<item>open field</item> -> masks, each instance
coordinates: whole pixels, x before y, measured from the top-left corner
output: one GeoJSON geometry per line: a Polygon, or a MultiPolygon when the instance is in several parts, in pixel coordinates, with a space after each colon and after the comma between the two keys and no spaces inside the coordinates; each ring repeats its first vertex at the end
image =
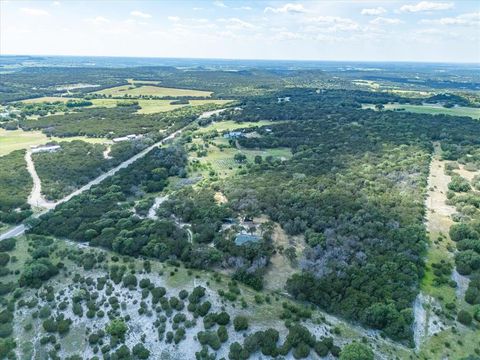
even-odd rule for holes
{"type": "MultiPolygon", "coordinates": [[[[235,148],[227,148],[221,149],[214,146],[210,146],[205,157],[197,157],[195,153],[190,153],[190,160],[196,160],[201,164],[200,168],[191,169],[194,175],[203,175],[204,177],[213,172],[222,179],[231,175],[236,171],[245,165],[237,162],[234,159],[235,154],[240,153],[245,155],[248,163],[253,163],[255,156],[259,155],[263,157],[271,156],[275,159],[288,160],[292,156],[290,148],[279,148],[260,150],[249,150],[245,149],[239,150],[235,148]]],[[[215,138],[214,143],[219,144],[215,138]]],[[[218,140],[225,140],[227,139],[220,138],[218,140]]],[[[222,141],[219,143],[224,144],[222,141]]]]}
{"type": "Polygon", "coordinates": [[[200,96],[207,97],[211,96],[212,92],[208,91],[196,90],[184,89],[161,87],[149,85],[142,86],[122,85],[97,91],[93,93],[100,94],[109,96],[122,97],[126,95],[134,97],[141,96],[154,96],[165,97],[172,96],[170,97],[189,96],[200,96]]]}
{"type": "Polygon", "coordinates": [[[157,85],[161,82],[160,81],[144,80],[127,79],[127,81],[128,83],[133,85],[136,84],[144,84],[157,85]]]}
{"type": "Polygon", "coordinates": [[[49,102],[61,102],[65,103],[70,100],[73,100],[73,98],[49,96],[44,96],[46,97],[33,98],[20,101],[26,104],[42,103],[49,102]]]}
{"type": "MultiPolygon", "coordinates": [[[[397,104],[385,104],[385,110],[392,110],[403,109],[408,112],[417,113],[422,113],[434,115],[437,114],[443,114],[457,116],[467,116],[471,117],[475,119],[480,119],[480,108],[464,107],[459,107],[447,108],[437,105],[419,105],[397,104]]],[[[364,109],[374,109],[374,104],[365,104],[361,106],[364,109]]]]}
{"type": "MultiPolygon", "coordinates": [[[[145,100],[139,99],[138,103],[141,108],[137,113],[144,114],[150,114],[169,111],[179,108],[183,107],[188,106],[187,104],[171,104],[172,100],[157,100],[159,99],[145,100]]],[[[109,108],[116,107],[118,102],[120,102],[123,100],[113,99],[92,99],[93,107],[105,107],[109,108]]],[[[231,102],[231,100],[190,100],[188,105],[197,106],[209,104],[215,104],[222,105],[231,102]]]]}
{"type": "MultiPolygon", "coordinates": [[[[149,100],[143,99],[139,99],[138,102],[141,108],[137,113],[144,114],[150,114],[168,111],[187,106],[187,104],[171,104],[172,100],[163,100],[155,99],[149,100]]],[[[27,104],[53,102],[63,102],[65,103],[70,100],[81,100],[78,98],[54,97],[41,97],[39,98],[23,100],[22,102],[27,104]]],[[[117,106],[117,103],[123,100],[107,98],[108,99],[93,99],[89,100],[94,104],[90,107],[101,107],[112,108],[117,106]]],[[[223,105],[231,102],[231,100],[211,99],[206,99],[202,100],[190,100],[188,105],[197,106],[209,104],[223,105]]]]}
{"type": "MultiPolygon", "coordinates": [[[[254,127],[258,127],[270,125],[275,124],[271,121],[266,121],[264,120],[256,122],[241,122],[241,123],[229,120],[225,121],[217,122],[213,123],[208,126],[198,129],[196,133],[205,133],[214,130],[221,132],[226,131],[232,131],[237,129],[241,129],[254,127]]],[[[275,122],[276,124],[281,122],[275,122]]],[[[201,101],[203,100],[198,100],[201,101]]]]}
{"type": "Polygon", "coordinates": [[[52,137],[48,137],[40,131],[28,131],[18,130],[8,131],[0,128],[0,156],[5,155],[15,150],[28,148],[33,145],[37,145],[44,144],[51,141],[66,141],[81,140],[92,143],[103,143],[109,140],[102,138],[89,138],[80,136],[64,138],[52,137]]]}

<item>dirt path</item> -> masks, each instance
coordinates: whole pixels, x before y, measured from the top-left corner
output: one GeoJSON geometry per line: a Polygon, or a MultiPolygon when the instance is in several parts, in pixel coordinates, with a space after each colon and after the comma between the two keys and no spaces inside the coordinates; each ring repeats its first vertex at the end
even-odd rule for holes
{"type": "Polygon", "coordinates": [[[451,217],[455,212],[455,207],[446,204],[447,198],[448,185],[451,180],[451,177],[445,174],[445,162],[441,160],[441,149],[439,143],[434,143],[435,148],[433,158],[430,165],[430,171],[427,188],[428,190],[428,195],[425,203],[427,211],[426,218],[426,224],[427,230],[431,235],[440,233],[447,234],[451,225],[453,224],[451,217]]]}
{"type": "MultiPolygon", "coordinates": [[[[285,250],[290,247],[294,248],[298,260],[301,257],[304,249],[304,241],[303,236],[288,236],[278,223],[275,223],[273,228],[272,239],[276,249],[275,254],[270,258],[270,262],[264,279],[265,289],[272,291],[278,291],[285,292],[285,286],[288,278],[298,270],[297,266],[290,261],[285,254],[285,250]],[[283,249],[283,251],[279,251],[279,247],[283,249]]],[[[254,219],[255,222],[260,223],[267,221],[268,217],[260,217],[254,219]]]]}
{"type": "Polygon", "coordinates": [[[158,197],[156,197],[154,203],[148,212],[147,218],[152,219],[154,220],[158,218],[156,214],[157,211],[161,204],[167,200],[168,199],[168,195],[164,196],[158,197]]]}
{"type": "MultiPolygon", "coordinates": [[[[426,212],[425,225],[431,239],[430,246],[430,252],[440,253],[449,257],[453,255],[446,248],[447,242],[450,242],[448,235],[450,227],[453,223],[451,216],[456,212],[455,207],[446,204],[447,198],[448,185],[452,178],[445,174],[445,162],[441,158],[441,150],[440,143],[435,142],[433,156],[430,165],[427,188],[428,192],[425,202],[426,212]],[[441,243],[434,241],[441,235],[447,238],[441,243]]],[[[422,292],[418,294],[413,306],[414,314],[414,338],[417,351],[422,342],[431,336],[441,331],[442,323],[433,311],[433,308],[440,306],[434,297],[422,292]]]]}
{"type": "Polygon", "coordinates": [[[111,145],[107,145],[105,151],[104,149],[103,155],[104,159],[112,159],[112,157],[110,155],[111,149],[111,145]]]}
{"type": "Polygon", "coordinates": [[[51,209],[55,207],[55,202],[52,202],[45,199],[41,193],[41,181],[36,171],[34,163],[32,158],[32,154],[30,150],[27,150],[25,157],[26,162],[28,171],[33,181],[33,186],[30,194],[28,198],[28,204],[33,208],[51,209]]]}

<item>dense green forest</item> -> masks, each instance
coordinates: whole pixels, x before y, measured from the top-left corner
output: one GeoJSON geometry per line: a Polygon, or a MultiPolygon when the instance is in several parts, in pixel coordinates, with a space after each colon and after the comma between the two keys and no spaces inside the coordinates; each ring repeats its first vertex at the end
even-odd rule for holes
{"type": "MultiPolygon", "coordinates": [[[[176,257],[195,267],[209,267],[221,262],[236,269],[235,278],[257,288],[261,288],[261,278],[273,250],[267,229],[262,242],[243,247],[235,246],[229,232],[219,233],[223,219],[237,213],[250,217],[266,213],[274,221],[280,223],[288,234],[304,234],[307,247],[299,263],[303,271],[288,280],[287,289],[297,298],[314,302],[329,311],[382,330],[389,336],[398,340],[411,341],[412,305],[424,267],[423,258],[427,243],[425,230],[422,223],[424,214],[423,201],[433,140],[440,141],[447,147],[462,141],[462,145],[447,153],[450,158],[458,158],[467,148],[479,145],[480,124],[468,118],[417,115],[386,111],[357,110],[363,101],[382,103],[390,99],[384,95],[361,92],[301,90],[297,89],[272,96],[245,101],[242,112],[232,112],[226,117],[242,121],[271,120],[283,122],[256,129],[260,136],[238,139],[243,148],[263,148],[290,147],[294,155],[288,162],[261,162],[248,165],[242,175],[228,179],[219,185],[230,200],[228,206],[214,202],[214,190],[207,187],[178,191],[165,205],[159,213],[165,220],[172,214],[191,224],[196,245],[189,245],[183,232],[170,223],[167,234],[178,233],[175,248],[162,236],[157,246],[148,240],[150,221],[133,218],[125,201],[133,196],[132,187],[138,191],[160,191],[164,186],[163,181],[151,182],[154,154],[99,186],[44,216],[33,231],[42,234],[52,234],[106,247],[131,255],[146,254],[162,259],[176,257]],[[290,101],[278,103],[277,97],[290,96],[290,101]],[[215,248],[202,246],[214,242],[215,248]],[[119,199],[124,205],[116,210],[119,199]],[[98,213],[90,210],[92,203],[98,213]]],[[[186,175],[184,168],[162,170],[160,178],[175,174],[186,175]]],[[[171,164],[182,164],[176,159],[171,164]]]]}
{"type": "Polygon", "coordinates": [[[54,152],[44,152],[33,154],[33,158],[37,172],[42,182],[42,192],[48,200],[57,200],[71,193],[75,190],[114,166],[131,157],[151,144],[154,141],[150,139],[142,139],[137,141],[127,142],[123,142],[111,145],[109,156],[111,158],[105,159],[104,154],[106,147],[102,144],[90,144],[83,141],[77,140],[69,142],[58,142],[62,150],[54,152]]]}
{"type": "MultiPolygon", "coordinates": [[[[301,261],[303,272],[291,278],[287,285],[288,290],[299,299],[313,301],[329,311],[360,321],[371,327],[382,329],[390,337],[400,340],[411,340],[411,305],[418,291],[418,284],[423,272],[423,258],[427,243],[423,220],[424,212],[423,201],[433,140],[440,140],[446,147],[455,145],[456,153],[448,151],[447,156],[455,158],[471,147],[479,145],[480,124],[468,118],[457,118],[445,116],[425,116],[387,112],[356,110],[362,101],[382,102],[387,100],[373,93],[327,91],[323,93],[299,89],[277,96],[291,96],[290,101],[279,104],[276,96],[246,101],[241,113],[231,112],[232,118],[243,121],[270,120],[289,121],[262,127],[256,131],[260,136],[241,137],[238,141],[242,148],[265,148],[290,147],[294,155],[290,162],[260,162],[248,165],[246,174],[226,181],[222,185],[233,211],[250,217],[265,213],[274,221],[279,222],[289,235],[304,234],[308,246],[301,261]]],[[[196,208],[196,213],[209,204],[201,200],[206,196],[201,194],[183,200],[183,206],[175,205],[172,211],[186,221],[192,221],[192,215],[185,210],[196,208]]],[[[218,220],[209,222],[213,234],[218,226],[218,220]]],[[[205,209],[204,213],[212,219],[211,210],[205,209]]],[[[259,274],[250,269],[249,274],[259,274]]],[[[182,197],[174,201],[182,203],[182,197]]]]}
{"type": "MultiPolygon", "coordinates": [[[[22,149],[0,157],[0,226],[25,222],[27,235],[0,241],[0,358],[14,352],[33,354],[23,341],[40,328],[41,339],[33,346],[52,358],[62,358],[71,338],[79,333],[89,357],[153,358],[157,346],[185,344],[191,327],[196,329],[192,344],[198,345],[197,359],[212,359],[216,354],[234,360],[258,356],[308,358],[315,356],[348,359],[398,358],[405,359],[455,358],[457,352],[480,355],[480,344],[475,339],[480,315],[480,122],[468,117],[420,114],[385,109],[387,104],[433,104],[439,107],[478,106],[478,95],[467,91],[478,86],[477,79],[431,72],[418,73],[417,84],[399,68],[372,73],[349,68],[338,70],[300,69],[286,65],[280,68],[240,68],[236,71],[160,66],[69,68],[26,67],[3,74],[0,87],[1,127],[12,131],[26,147],[45,135],[65,138],[79,136],[111,139],[104,144],[81,141],[54,141],[61,149],[31,155],[47,200],[60,199],[177,130],[177,136],[82,193],[37,217],[27,202],[32,185],[22,149]],[[151,114],[139,113],[141,102],[157,95],[99,94],[94,92],[123,84],[133,91],[142,82],[163,87],[211,91],[213,99],[234,99],[226,105],[189,106],[151,114]],[[445,233],[433,233],[428,223],[429,197],[442,191],[428,185],[432,159],[445,165],[451,180],[443,197],[452,210],[445,233]],[[21,99],[61,95],[78,101],[21,103],[21,99]],[[129,98],[113,107],[100,107],[104,98],[129,98]],[[131,134],[142,135],[131,141],[111,140],[131,134]],[[426,328],[425,338],[418,340],[419,327],[426,328]],[[427,319],[419,325],[419,307],[427,319]],[[23,339],[16,344],[13,339],[20,334],[23,339]]],[[[191,97],[157,96],[184,105],[191,97]]]]}
{"type": "Polygon", "coordinates": [[[55,211],[42,216],[41,222],[31,230],[39,234],[51,234],[63,238],[68,238],[78,241],[90,241],[90,244],[109,248],[123,254],[134,255],[148,255],[164,260],[172,256],[180,257],[188,244],[185,232],[176,228],[172,221],[155,222],[149,219],[142,219],[133,215],[131,211],[135,199],[146,193],[156,192],[160,191],[167,185],[169,176],[181,175],[186,159],[182,149],[172,148],[154,150],[143,159],[139,160],[129,168],[120,170],[115,176],[94,187],[91,191],[75,197],[70,201],[59,206],[55,211]]]}
{"type": "Polygon", "coordinates": [[[6,155],[0,157],[0,222],[11,223],[16,223],[26,218],[31,215],[30,206],[27,202],[33,183],[29,173],[28,173],[24,157],[26,151],[18,150],[6,155]]]}

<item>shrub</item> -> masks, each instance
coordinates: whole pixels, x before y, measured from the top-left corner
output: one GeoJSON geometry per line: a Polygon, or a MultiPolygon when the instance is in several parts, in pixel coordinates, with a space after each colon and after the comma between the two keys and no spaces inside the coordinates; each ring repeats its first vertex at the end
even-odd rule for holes
{"type": "Polygon", "coordinates": [[[10,238],[0,241],[0,252],[10,251],[14,249],[16,244],[16,242],[15,238],[10,238]]]}
{"type": "Polygon", "coordinates": [[[465,310],[460,310],[457,316],[457,321],[467,326],[471,324],[472,322],[472,317],[470,313],[465,310]]]}
{"type": "Polygon", "coordinates": [[[374,360],[374,354],[370,347],[364,344],[354,342],[349,344],[344,347],[340,354],[340,360],[374,360]]]}
{"type": "Polygon", "coordinates": [[[13,332],[13,328],[11,323],[3,323],[5,324],[0,324],[0,338],[5,338],[9,337],[12,333],[13,332]]]}
{"type": "Polygon", "coordinates": [[[0,254],[0,266],[2,267],[7,265],[10,260],[10,255],[8,253],[2,252],[0,254]]]}
{"type": "Polygon", "coordinates": [[[216,315],[216,320],[217,324],[222,325],[224,326],[229,324],[230,320],[230,317],[226,312],[222,312],[216,315]]]}
{"type": "Polygon", "coordinates": [[[114,319],[107,325],[106,330],[106,331],[110,336],[118,338],[123,340],[126,333],[128,329],[126,324],[125,323],[122,319],[114,319]]]}
{"type": "Polygon", "coordinates": [[[238,331],[247,330],[249,325],[248,322],[248,318],[240,315],[235,317],[233,322],[235,331],[238,331]]]}
{"type": "Polygon", "coordinates": [[[130,288],[135,288],[137,285],[137,280],[136,276],[132,274],[128,274],[123,277],[123,286],[130,288]]]}
{"type": "Polygon", "coordinates": [[[141,343],[137,343],[132,349],[132,351],[133,355],[139,359],[148,359],[150,355],[150,351],[144,347],[145,346],[141,343]]]}

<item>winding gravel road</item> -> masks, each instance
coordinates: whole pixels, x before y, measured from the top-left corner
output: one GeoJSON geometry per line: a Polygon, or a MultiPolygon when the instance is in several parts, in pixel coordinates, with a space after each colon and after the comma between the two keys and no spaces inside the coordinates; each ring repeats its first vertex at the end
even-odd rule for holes
{"type": "MultiPolygon", "coordinates": [[[[141,158],[142,158],[155,148],[160,146],[171,140],[181,133],[188,125],[176,131],[165,138],[148,147],[120,164],[114,168],[101,175],[75,191],[57,202],[52,204],[47,202],[47,209],[32,216],[36,218],[50,211],[60,204],[68,201],[72,198],[88,190],[93,186],[98,184],[117,173],[120,170],[127,167],[141,158]]],[[[37,175],[30,154],[27,160],[27,156],[26,154],[27,167],[33,167],[33,172],[29,171],[32,176],[34,183],[34,189],[32,189],[32,193],[39,194],[41,200],[41,189],[40,180],[37,175]]],[[[22,223],[1,234],[0,235],[0,240],[12,237],[16,237],[22,235],[27,228],[26,224],[22,223]]],[[[211,116],[217,112],[208,111],[199,116],[200,119],[211,116]]],[[[39,200],[38,196],[32,200],[39,200]]]]}

